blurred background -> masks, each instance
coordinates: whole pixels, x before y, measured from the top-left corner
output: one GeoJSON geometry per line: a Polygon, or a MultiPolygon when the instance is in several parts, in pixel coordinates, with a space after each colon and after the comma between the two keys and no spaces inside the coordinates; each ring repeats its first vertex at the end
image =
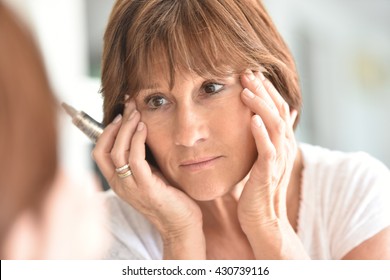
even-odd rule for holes
{"type": "MultiPolygon", "coordinates": [[[[390,167],[390,0],[263,0],[267,8],[294,55],[300,76],[304,103],[302,119],[297,131],[297,140],[343,151],[367,151],[390,167]]],[[[100,65],[102,49],[102,37],[114,0],[5,0],[24,20],[33,32],[42,52],[49,77],[58,99],[86,112],[99,121],[102,121],[102,99],[99,93],[100,83],[100,65]]],[[[63,113],[60,117],[60,152],[62,164],[71,177],[82,184],[94,183],[95,166],[91,158],[92,144],[71,122],[63,113]]]]}

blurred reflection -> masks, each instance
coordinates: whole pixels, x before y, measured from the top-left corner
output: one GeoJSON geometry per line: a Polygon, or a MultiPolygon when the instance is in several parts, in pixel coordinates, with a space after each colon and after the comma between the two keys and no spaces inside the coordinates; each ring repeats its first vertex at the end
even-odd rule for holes
{"type": "Polygon", "coordinates": [[[102,216],[96,199],[91,199],[95,194],[95,190],[72,183],[58,164],[57,153],[57,144],[56,117],[57,105],[49,84],[39,53],[29,32],[0,1],[0,155],[1,159],[0,166],[0,258],[5,259],[42,259],[97,258],[104,239],[101,224],[102,216]]]}

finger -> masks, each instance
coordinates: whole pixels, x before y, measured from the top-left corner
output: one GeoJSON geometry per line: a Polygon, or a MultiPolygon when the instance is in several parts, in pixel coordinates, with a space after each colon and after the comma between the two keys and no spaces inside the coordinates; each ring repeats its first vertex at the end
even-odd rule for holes
{"type": "Polygon", "coordinates": [[[145,158],[145,145],[147,133],[147,129],[145,124],[143,122],[139,122],[133,137],[131,141],[131,149],[129,155],[129,164],[133,172],[133,176],[138,185],[148,185],[150,179],[152,175],[151,169],[148,163],[145,158]]]}
{"type": "Polygon", "coordinates": [[[266,78],[265,78],[263,73],[259,73],[259,75],[263,78],[261,78],[265,89],[272,99],[277,107],[280,108],[282,107],[285,102],[284,98],[281,95],[271,82],[266,78]]]}
{"type": "Polygon", "coordinates": [[[140,115],[136,108],[134,101],[126,103],[124,112],[122,124],[120,128],[113,147],[111,153],[112,159],[117,168],[128,163],[127,158],[128,158],[129,150],[131,149],[130,144],[138,122],[140,118],[140,115]]]}
{"type": "Polygon", "coordinates": [[[281,183],[285,179],[290,177],[286,174],[286,166],[281,167],[279,163],[278,154],[271,142],[267,134],[267,131],[264,126],[260,117],[255,115],[252,121],[252,130],[257,148],[258,152],[258,160],[254,166],[252,173],[253,173],[253,180],[256,181],[258,186],[261,185],[264,190],[263,202],[261,209],[262,213],[273,220],[277,217],[279,218],[286,212],[286,190],[287,184],[281,183]]]}
{"type": "Polygon", "coordinates": [[[251,111],[260,116],[264,123],[267,129],[273,144],[278,147],[281,145],[281,141],[285,140],[285,134],[286,124],[277,111],[273,110],[267,105],[263,99],[253,93],[249,89],[245,88],[242,92],[242,99],[244,103],[249,107],[251,111]]]}
{"type": "Polygon", "coordinates": [[[249,181],[248,182],[248,188],[256,188],[260,191],[259,196],[261,196],[264,203],[260,203],[261,211],[268,217],[275,218],[275,211],[273,203],[274,185],[274,168],[276,157],[276,153],[275,148],[270,140],[267,130],[260,116],[254,115],[252,118],[252,122],[251,127],[258,153],[258,158],[252,169],[249,181]]]}
{"type": "Polygon", "coordinates": [[[269,95],[272,99],[278,110],[281,117],[288,123],[290,123],[291,114],[289,105],[275,87],[269,80],[265,78],[263,74],[262,73],[260,74],[264,77],[263,79],[263,83],[265,88],[269,95]]]}
{"type": "Polygon", "coordinates": [[[250,80],[250,76],[252,83],[248,83],[247,88],[253,92],[257,95],[264,98],[266,102],[273,110],[277,110],[282,118],[287,122],[289,122],[290,116],[290,109],[288,104],[274,86],[269,80],[265,78],[264,74],[260,70],[253,73],[246,72],[246,80],[250,80]]]}
{"type": "Polygon", "coordinates": [[[250,70],[249,70],[243,74],[241,78],[241,81],[244,88],[247,88],[256,95],[262,98],[264,101],[271,109],[272,110],[276,111],[277,109],[271,97],[264,86],[262,79],[265,79],[264,75],[260,72],[255,72],[255,73],[250,70]]]}
{"type": "Polygon", "coordinates": [[[111,156],[111,151],[122,122],[122,116],[118,115],[104,130],[98,140],[94,149],[93,150],[92,155],[99,168],[104,176],[109,180],[115,174],[114,170],[115,166],[112,161],[111,156]]]}

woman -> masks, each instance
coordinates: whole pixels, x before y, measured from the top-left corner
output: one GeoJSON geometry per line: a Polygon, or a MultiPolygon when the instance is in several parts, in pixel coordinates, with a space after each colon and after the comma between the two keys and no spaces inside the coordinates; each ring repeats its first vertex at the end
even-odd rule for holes
{"type": "Polygon", "coordinates": [[[114,191],[107,194],[107,202],[111,212],[110,230],[114,241],[106,258],[165,259],[371,259],[390,258],[389,170],[376,160],[363,153],[345,154],[303,144],[297,145],[294,134],[301,106],[301,98],[295,66],[291,55],[260,1],[248,0],[122,1],[116,2],[106,29],[102,77],[102,92],[104,96],[104,121],[107,126],[94,149],[94,158],[114,191]]]}

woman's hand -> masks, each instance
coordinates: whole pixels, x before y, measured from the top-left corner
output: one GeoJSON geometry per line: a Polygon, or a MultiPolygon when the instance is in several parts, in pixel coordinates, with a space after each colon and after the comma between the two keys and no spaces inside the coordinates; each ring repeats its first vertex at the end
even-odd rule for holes
{"type": "Polygon", "coordinates": [[[308,257],[299,239],[288,220],[286,206],[286,199],[287,189],[297,152],[297,147],[293,129],[293,125],[297,115],[296,111],[291,112],[288,105],[275,88],[260,72],[243,74],[241,81],[244,88],[242,92],[242,100],[254,113],[252,120],[252,130],[258,153],[258,157],[252,168],[250,175],[241,195],[238,206],[238,216],[242,229],[246,234],[257,259],[303,259],[308,257]]]}
{"type": "Polygon", "coordinates": [[[202,226],[202,214],[196,203],[183,192],[169,185],[158,170],[151,167],[145,159],[145,144],[147,133],[147,127],[140,119],[140,114],[136,109],[135,101],[127,101],[125,107],[123,117],[117,116],[112,123],[107,126],[99,139],[93,152],[93,156],[104,176],[117,195],[130,204],[142,214],[157,228],[161,235],[164,243],[164,258],[187,259],[200,259],[205,258],[205,244],[202,226]],[[123,178],[119,177],[115,169],[127,165],[131,168],[132,175],[123,178]]]}

